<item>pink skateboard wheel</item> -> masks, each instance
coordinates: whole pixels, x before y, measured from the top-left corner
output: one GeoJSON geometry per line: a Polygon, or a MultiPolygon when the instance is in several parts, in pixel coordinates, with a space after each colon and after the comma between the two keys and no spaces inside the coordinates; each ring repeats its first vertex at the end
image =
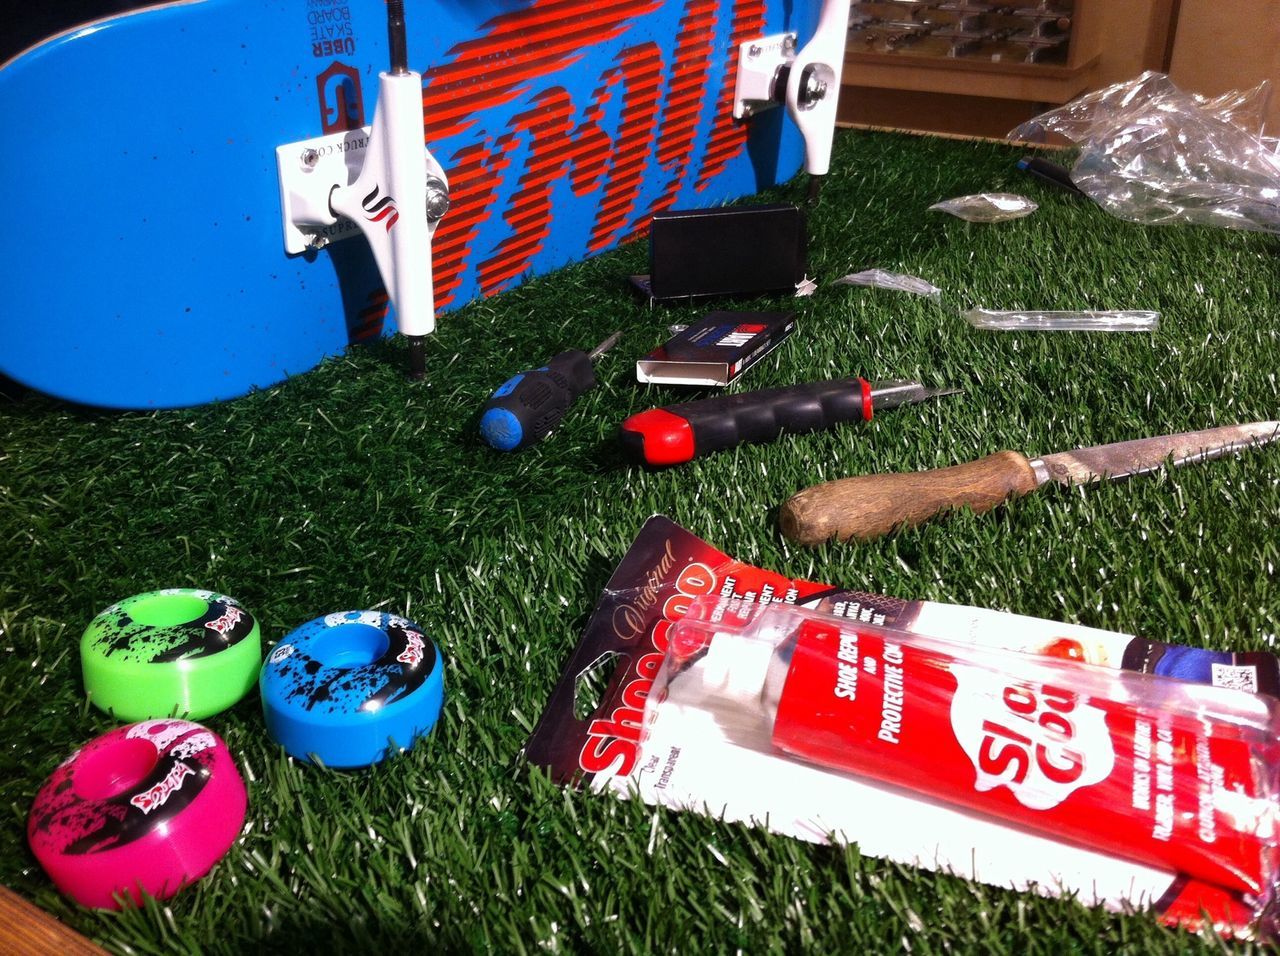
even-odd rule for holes
{"type": "Polygon", "coordinates": [[[60,891],[86,907],[119,909],[121,897],[139,903],[143,893],[164,900],[208,872],[233,844],[243,824],[248,803],[244,783],[224,742],[213,732],[194,722],[161,718],[118,728],[90,741],[56,769],[37,793],[28,822],[28,840],[36,857],[60,891]]]}

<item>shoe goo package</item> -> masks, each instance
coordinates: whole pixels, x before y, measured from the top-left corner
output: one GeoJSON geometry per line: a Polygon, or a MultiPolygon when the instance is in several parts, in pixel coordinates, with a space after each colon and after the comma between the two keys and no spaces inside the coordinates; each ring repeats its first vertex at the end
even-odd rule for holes
{"type": "Polygon", "coordinates": [[[648,521],[607,585],[525,751],[557,781],[685,810],[706,812],[812,842],[856,842],[864,854],[1016,889],[1064,895],[1120,911],[1149,907],[1163,922],[1197,930],[1208,921],[1221,933],[1244,937],[1264,932],[1278,871],[1277,794],[1280,789],[1280,667],[1272,654],[1209,652],[1097,629],[971,607],[889,598],[796,580],[734,560],[663,516],[648,521]],[[579,679],[610,658],[618,664],[594,713],[582,721],[573,714],[579,679]],[[910,827],[883,827],[885,819],[909,819],[910,827]]]}

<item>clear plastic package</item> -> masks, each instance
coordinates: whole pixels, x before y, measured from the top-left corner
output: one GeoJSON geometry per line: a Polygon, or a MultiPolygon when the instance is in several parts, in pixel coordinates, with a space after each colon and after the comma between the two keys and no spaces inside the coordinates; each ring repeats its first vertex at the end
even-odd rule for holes
{"type": "Polygon", "coordinates": [[[872,287],[906,292],[927,297],[940,298],[942,291],[925,280],[915,276],[900,274],[874,268],[847,275],[833,281],[832,285],[847,285],[872,287]]]}
{"type": "MultiPolygon", "coordinates": [[[[1280,866],[1277,826],[1280,703],[1266,697],[1146,674],[1119,671],[1069,659],[936,638],[784,605],[757,605],[709,597],[697,599],[673,629],[670,645],[646,707],[646,727],[680,713],[668,701],[693,701],[717,723],[727,739],[781,760],[799,760],[841,777],[848,773],[1045,835],[1153,867],[1169,869],[1241,896],[1259,913],[1271,902],[1280,866]]],[[[817,775],[803,798],[822,818],[827,795],[817,775]]]]}
{"type": "Polygon", "coordinates": [[[945,212],[970,222],[992,223],[1022,218],[1029,215],[1039,207],[1036,203],[1024,196],[1008,193],[983,193],[953,198],[931,205],[927,210],[945,212]]]}
{"type": "Polygon", "coordinates": [[[1160,313],[1156,311],[1136,310],[1092,311],[1032,311],[1024,310],[1002,311],[974,308],[961,313],[965,320],[977,329],[1006,331],[1098,331],[1109,332],[1132,331],[1154,332],[1159,327],[1160,313]]]}
{"type": "MultiPolygon", "coordinates": [[[[1230,887],[1179,872],[1176,864],[1151,865],[1102,849],[922,791],[915,762],[893,782],[826,766],[775,747],[771,732],[782,697],[765,699],[764,688],[775,650],[795,625],[774,628],[774,640],[749,642],[750,612],[714,621],[717,608],[769,608],[765,614],[811,613],[843,633],[903,635],[899,648],[921,641],[956,660],[962,651],[1053,670],[1071,662],[1088,662],[1090,683],[1040,681],[1101,702],[1096,710],[1151,704],[1150,688],[1161,688],[1150,748],[1140,727],[1133,744],[1116,750],[1134,774],[1124,804],[1147,801],[1141,812],[1152,819],[1166,790],[1179,799],[1171,750],[1160,745],[1164,705],[1193,702],[1207,721],[1219,717],[1209,707],[1233,701],[1222,728],[1238,727],[1252,754],[1265,751],[1267,768],[1277,766],[1272,712],[1280,698],[1280,660],[1270,653],[1217,651],[1003,611],[869,593],[792,577],[735,559],[662,515],[648,519],[610,577],[525,747],[526,758],[558,783],[683,811],[706,814],[811,843],[857,843],[862,855],[1027,892],[1070,897],[1118,912],[1146,911],[1165,924],[1247,939],[1273,931],[1259,916],[1270,897],[1236,889],[1263,870],[1245,865],[1230,887]]],[[[1272,853],[1274,825],[1261,798],[1225,790],[1230,759],[1213,757],[1207,765],[1196,757],[1198,802],[1173,808],[1193,817],[1212,800],[1216,837],[1228,840],[1241,815],[1260,809],[1261,855],[1272,853]],[[1198,767],[1223,767],[1223,778],[1200,779],[1198,767]]],[[[883,649],[870,676],[863,663],[855,692],[885,709],[886,674],[883,649]]],[[[903,666],[901,742],[907,743],[922,702],[942,699],[914,693],[915,677],[907,688],[905,652],[903,666]]],[[[1019,813],[1033,813],[1000,783],[973,799],[999,799],[1019,813]]],[[[1096,717],[1075,735],[1090,745],[1087,773],[1095,773],[1096,717]]],[[[1045,753],[1065,773],[1069,746],[1045,753]]],[[[960,739],[947,729],[928,738],[929,747],[960,739]]],[[[1169,723],[1169,734],[1196,730],[1169,723]]],[[[1271,777],[1256,787],[1275,789],[1271,777]]],[[[1061,803],[1069,811],[1078,793],[1061,803]]]]}
{"type": "Polygon", "coordinates": [[[1010,139],[1026,142],[1044,142],[1050,132],[1065,137],[1081,149],[1070,177],[1077,187],[1110,213],[1122,219],[1147,224],[1188,223],[1270,232],[1280,231],[1280,154],[1275,140],[1265,139],[1260,132],[1271,87],[1266,81],[1251,90],[1233,91],[1212,99],[1180,91],[1163,73],[1145,72],[1134,80],[1118,83],[1086,95],[1024,123],[1009,134],[1010,139]]]}

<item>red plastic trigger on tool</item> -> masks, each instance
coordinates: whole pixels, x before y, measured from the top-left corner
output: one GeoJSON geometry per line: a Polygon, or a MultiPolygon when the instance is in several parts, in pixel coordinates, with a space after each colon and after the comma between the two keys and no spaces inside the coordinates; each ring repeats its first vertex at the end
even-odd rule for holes
{"type": "Polygon", "coordinates": [[[630,417],[621,426],[623,431],[640,436],[643,460],[650,465],[658,466],[679,464],[692,460],[696,449],[692,427],[687,420],[662,408],[655,408],[630,417]]]}

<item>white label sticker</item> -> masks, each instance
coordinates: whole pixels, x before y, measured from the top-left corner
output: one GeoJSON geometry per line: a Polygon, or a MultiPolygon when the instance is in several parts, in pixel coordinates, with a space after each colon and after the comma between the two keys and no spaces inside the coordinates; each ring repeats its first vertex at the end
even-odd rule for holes
{"type": "Polygon", "coordinates": [[[268,660],[270,664],[277,664],[293,654],[295,650],[295,646],[291,644],[283,644],[276,647],[271,653],[268,660]]]}
{"type": "Polygon", "coordinates": [[[332,627],[355,623],[378,627],[382,626],[383,616],[381,612],[373,611],[332,612],[324,617],[325,626],[332,627]]]}
{"type": "Polygon", "coordinates": [[[1250,665],[1234,665],[1214,662],[1211,666],[1212,682],[1213,686],[1245,691],[1249,693],[1258,693],[1257,671],[1255,667],[1250,665]]]}
{"type": "Polygon", "coordinates": [[[168,746],[181,737],[193,731],[204,730],[201,726],[185,720],[158,719],[140,722],[129,729],[125,735],[129,738],[139,738],[148,740],[160,751],[164,751],[168,746]]]}

